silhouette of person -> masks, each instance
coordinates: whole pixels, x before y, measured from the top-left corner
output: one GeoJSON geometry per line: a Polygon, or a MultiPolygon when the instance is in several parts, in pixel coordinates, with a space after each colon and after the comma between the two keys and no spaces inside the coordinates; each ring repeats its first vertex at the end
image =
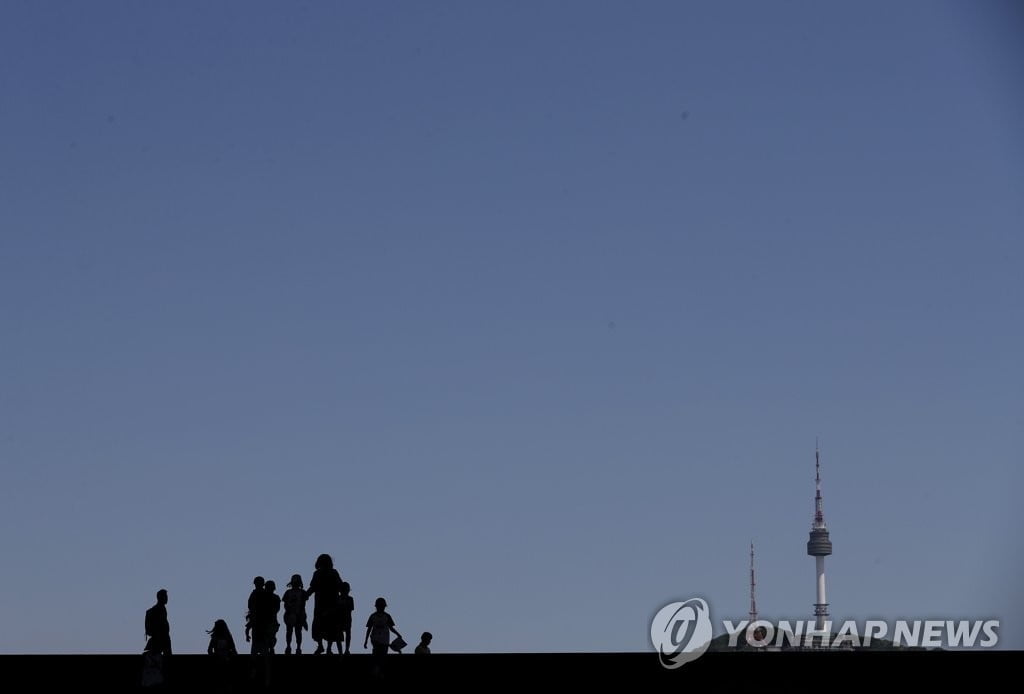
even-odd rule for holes
{"type": "Polygon", "coordinates": [[[376,668],[378,672],[383,658],[388,652],[391,641],[390,634],[394,633],[398,638],[402,638],[396,627],[394,620],[385,610],[387,603],[383,597],[378,597],[375,602],[376,611],[369,616],[366,625],[366,633],[364,639],[364,650],[368,641],[372,643],[372,653],[374,657],[376,668]]]}
{"type": "Polygon", "coordinates": [[[265,579],[261,576],[256,576],[253,580],[254,587],[249,596],[247,605],[249,610],[252,610],[254,606],[259,599],[259,593],[262,592],[265,586],[265,579]]]}
{"type": "Polygon", "coordinates": [[[245,638],[246,642],[252,642],[250,653],[254,655],[258,652],[259,638],[257,635],[257,640],[253,642],[252,635],[255,626],[254,622],[263,590],[265,585],[265,579],[261,576],[256,576],[253,580],[254,587],[248,598],[245,629],[245,638]]]}
{"type": "Polygon", "coordinates": [[[207,654],[215,657],[215,665],[213,669],[213,683],[218,691],[226,692],[230,691],[232,661],[237,652],[234,640],[226,621],[222,619],[218,619],[207,633],[210,637],[207,654]]]}
{"type": "Polygon", "coordinates": [[[207,651],[209,655],[215,655],[224,658],[238,654],[232,635],[226,621],[222,619],[218,619],[207,633],[210,635],[210,639],[207,651]]]}
{"type": "Polygon", "coordinates": [[[340,641],[339,628],[339,603],[342,580],[338,571],[334,568],[333,559],[327,553],[319,555],[315,563],[315,569],[306,596],[315,595],[312,637],[318,644],[314,654],[324,654],[323,641],[327,641],[327,654],[331,654],[332,642],[340,641]]]}
{"type": "MultiPolygon", "coordinates": [[[[350,654],[352,615],[354,611],[354,600],[350,593],[351,588],[348,582],[343,581],[341,585],[340,605],[339,610],[340,618],[340,622],[339,626],[342,639],[344,643],[344,654],[350,654]]],[[[342,641],[338,642],[338,652],[342,654],[342,641]]]]}
{"type": "Polygon", "coordinates": [[[420,642],[415,649],[413,654],[428,655],[431,653],[429,646],[432,640],[432,634],[429,632],[423,632],[420,642]]]}
{"type": "Polygon", "coordinates": [[[295,573],[288,584],[288,589],[281,598],[284,606],[284,620],[286,628],[286,647],[285,654],[291,654],[291,640],[294,632],[296,645],[295,654],[302,654],[302,629],[308,629],[307,615],[305,608],[308,597],[304,589],[301,575],[295,573]]]}
{"type": "Polygon", "coordinates": [[[156,594],[157,603],[145,611],[145,634],[147,641],[143,653],[143,666],[141,676],[141,685],[146,688],[153,687],[160,687],[166,684],[164,656],[170,656],[172,652],[171,646],[169,625],[166,607],[168,600],[168,592],[164,589],[160,589],[156,594]]]}
{"type": "Polygon", "coordinates": [[[277,618],[281,605],[281,598],[275,593],[276,585],[274,581],[267,580],[264,587],[265,613],[263,619],[265,634],[266,651],[270,654],[274,654],[277,641],[277,634],[279,630],[280,624],[277,618]]]}
{"type": "Polygon", "coordinates": [[[156,653],[162,655],[171,655],[172,651],[171,645],[169,624],[166,607],[168,600],[168,592],[164,589],[160,589],[156,595],[157,602],[145,612],[145,633],[149,638],[144,651],[156,653]]]}

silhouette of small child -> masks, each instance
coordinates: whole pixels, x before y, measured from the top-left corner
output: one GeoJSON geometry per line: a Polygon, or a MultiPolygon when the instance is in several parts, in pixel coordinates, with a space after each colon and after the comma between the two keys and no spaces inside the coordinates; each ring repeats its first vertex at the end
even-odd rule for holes
{"type": "Polygon", "coordinates": [[[231,633],[226,621],[222,619],[217,619],[211,630],[206,631],[210,636],[210,641],[208,647],[208,654],[220,656],[224,657],[236,655],[237,653],[234,641],[231,633]]]}
{"type": "Polygon", "coordinates": [[[375,602],[376,611],[369,616],[366,625],[366,633],[364,639],[364,650],[367,646],[367,641],[372,642],[372,653],[379,664],[381,658],[387,654],[391,641],[390,634],[394,633],[397,637],[401,638],[393,619],[385,610],[387,603],[383,597],[378,597],[375,602]]]}
{"type": "Polygon", "coordinates": [[[301,575],[295,573],[288,584],[288,589],[281,598],[284,606],[284,620],[286,628],[286,645],[285,654],[291,654],[291,640],[294,632],[296,644],[295,654],[302,654],[302,629],[309,629],[305,607],[308,597],[304,589],[301,575]]]}
{"type": "Polygon", "coordinates": [[[230,686],[232,662],[237,653],[236,646],[229,628],[225,620],[219,618],[207,632],[210,637],[207,654],[214,657],[214,666],[210,673],[211,677],[212,691],[229,692],[230,686]]]}
{"type": "Polygon", "coordinates": [[[430,647],[429,647],[432,640],[432,634],[429,632],[423,632],[420,642],[415,649],[414,654],[431,654],[430,647]]]}
{"type": "MultiPolygon", "coordinates": [[[[341,585],[341,591],[339,603],[340,625],[341,636],[344,643],[344,654],[350,654],[351,635],[352,615],[354,611],[354,600],[350,594],[351,588],[348,582],[343,581],[341,585]]],[[[338,652],[341,653],[342,642],[338,642],[338,652]]]]}
{"type": "Polygon", "coordinates": [[[281,605],[281,597],[276,594],[276,583],[271,580],[265,581],[264,592],[265,594],[263,599],[266,601],[265,612],[265,634],[264,636],[267,652],[273,655],[277,642],[277,634],[279,630],[280,624],[277,617],[279,613],[281,605]]]}

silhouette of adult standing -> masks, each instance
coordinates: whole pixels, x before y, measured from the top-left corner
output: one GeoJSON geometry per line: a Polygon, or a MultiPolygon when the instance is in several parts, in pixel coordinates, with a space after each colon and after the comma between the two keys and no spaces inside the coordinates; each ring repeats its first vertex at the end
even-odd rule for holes
{"type": "Polygon", "coordinates": [[[314,573],[307,591],[307,597],[315,594],[314,612],[311,635],[318,644],[314,654],[324,653],[323,641],[327,640],[327,653],[331,654],[332,642],[340,642],[340,613],[339,609],[342,581],[339,573],[334,567],[333,559],[327,553],[319,555],[316,561],[314,573]]]}
{"type": "Polygon", "coordinates": [[[145,632],[148,640],[144,651],[165,655],[172,655],[169,625],[166,607],[168,600],[168,592],[164,589],[160,589],[156,595],[157,603],[147,610],[145,616],[145,632]]]}

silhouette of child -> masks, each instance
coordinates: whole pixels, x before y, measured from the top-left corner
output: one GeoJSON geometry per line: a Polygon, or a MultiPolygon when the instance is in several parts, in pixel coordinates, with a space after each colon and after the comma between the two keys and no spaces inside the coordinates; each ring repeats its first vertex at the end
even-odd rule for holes
{"type": "Polygon", "coordinates": [[[393,619],[385,610],[387,603],[383,597],[378,597],[375,602],[376,611],[369,616],[366,625],[366,633],[364,639],[364,650],[369,640],[372,644],[372,653],[379,666],[380,660],[387,654],[391,640],[390,635],[392,633],[401,638],[393,619]]]}
{"type": "Polygon", "coordinates": [[[224,657],[236,655],[237,653],[234,641],[226,621],[222,619],[217,619],[211,630],[206,631],[210,636],[210,641],[208,647],[208,654],[224,657]]]}
{"type": "MultiPolygon", "coordinates": [[[[354,609],[354,600],[350,593],[351,588],[348,582],[343,581],[341,585],[340,607],[340,622],[341,636],[344,643],[344,654],[350,654],[351,634],[352,616],[354,609]]],[[[339,641],[338,650],[341,653],[342,644],[339,641]]]]}
{"type": "Polygon", "coordinates": [[[264,589],[266,605],[266,611],[264,627],[265,629],[265,641],[268,654],[274,654],[277,641],[277,634],[279,630],[280,624],[277,617],[279,613],[281,605],[281,598],[275,593],[276,587],[276,583],[269,579],[265,584],[264,589]]]}
{"type": "Polygon", "coordinates": [[[231,633],[225,620],[219,618],[207,633],[210,637],[207,654],[214,657],[214,666],[210,673],[212,687],[210,691],[230,692],[232,662],[237,653],[236,647],[231,633]]]}
{"type": "Polygon", "coordinates": [[[302,654],[302,629],[308,629],[307,615],[304,607],[308,598],[303,586],[303,580],[299,574],[294,574],[288,584],[288,589],[281,598],[284,606],[284,620],[286,628],[286,647],[285,654],[291,654],[291,640],[294,632],[296,644],[295,654],[302,654]]]}
{"type": "Polygon", "coordinates": [[[432,634],[429,632],[423,632],[420,642],[415,649],[414,654],[430,654],[431,652],[429,647],[432,640],[432,634]]]}

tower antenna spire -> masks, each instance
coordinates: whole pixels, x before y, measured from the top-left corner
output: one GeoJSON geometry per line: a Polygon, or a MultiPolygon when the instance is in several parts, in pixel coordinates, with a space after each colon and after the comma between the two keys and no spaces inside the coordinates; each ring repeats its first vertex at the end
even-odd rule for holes
{"type": "Polygon", "coordinates": [[[815,457],[815,507],[814,520],[812,528],[821,529],[826,528],[823,510],[823,501],[821,491],[820,462],[820,450],[816,436],[815,457]]]}
{"type": "Polygon", "coordinates": [[[750,547],[750,603],[749,622],[752,624],[758,621],[758,615],[756,603],[756,594],[755,590],[756,584],[755,579],[754,556],[754,544],[751,540],[750,547]]]}

